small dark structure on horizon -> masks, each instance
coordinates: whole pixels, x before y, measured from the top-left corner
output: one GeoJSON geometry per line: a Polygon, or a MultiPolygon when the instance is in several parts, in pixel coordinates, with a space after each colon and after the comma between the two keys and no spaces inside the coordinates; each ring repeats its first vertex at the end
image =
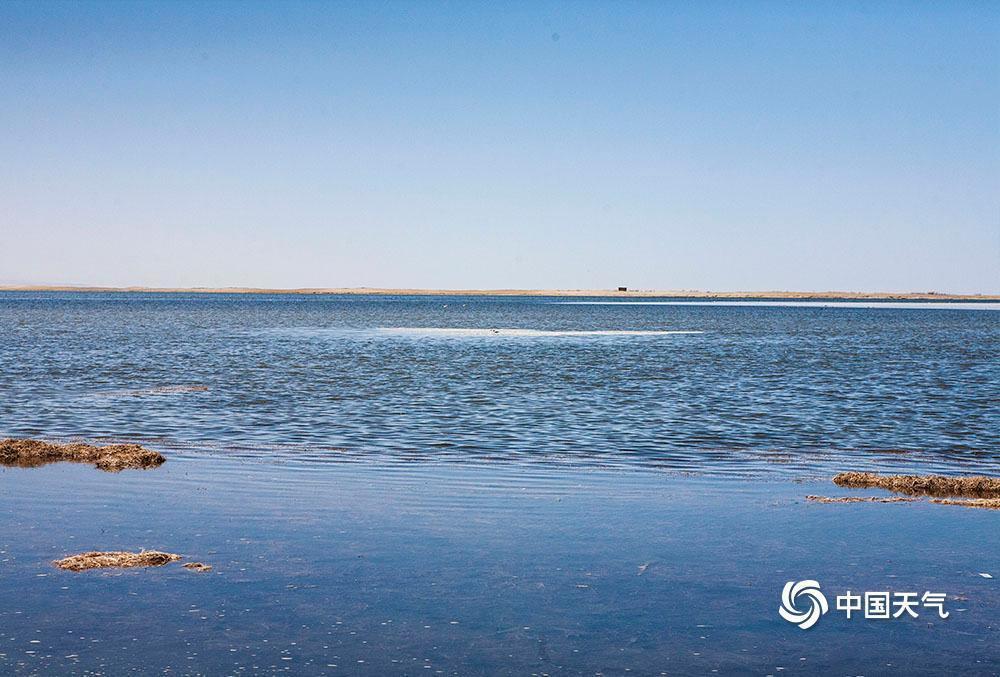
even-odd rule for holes
{"type": "Polygon", "coordinates": [[[628,290],[628,288],[623,286],[619,286],[617,290],[620,292],[627,292],[628,290]]]}

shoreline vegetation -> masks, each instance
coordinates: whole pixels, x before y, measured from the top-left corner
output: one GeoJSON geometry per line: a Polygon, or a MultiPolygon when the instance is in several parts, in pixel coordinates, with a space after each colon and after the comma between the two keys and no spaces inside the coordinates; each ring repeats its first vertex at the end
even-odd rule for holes
{"type": "Polygon", "coordinates": [[[28,468],[32,468],[63,461],[83,463],[93,463],[96,468],[108,472],[117,472],[127,469],[146,469],[158,467],[167,460],[159,453],[136,444],[113,444],[105,446],[98,446],[82,443],[72,443],[62,444],[29,439],[1,439],[0,444],[0,465],[28,468]]]}
{"type": "Polygon", "coordinates": [[[1000,478],[981,476],[951,477],[936,475],[883,475],[867,472],[841,472],[832,479],[836,485],[847,488],[882,489],[895,493],[911,496],[924,496],[942,498],[957,497],[983,499],[1000,499],[1000,478]]]}
{"type": "Polygon", "coordinates": [[[257,294],[320,295],[443,296],[609,297],[614,298],[739,299],[795,300],[918,301],[1000,301],[1000,294],[972,294],[935,292],[859,292],[837,291],[727,291],[630,289],[626,291],[611,289],[437,289],[354,287],[346,288],[286,288],[228,287],[124,287],[57,285],[0,285],[0,292],[74,292],[97,293],[257,294]]]}
{"type": "Polygon", "coordinates": [[[1000,510],[1000,478],[983,476],[950,477],[938,475],[880,475],[875,473],[850,471],[837,474],[832,480],[837,486],[854,489],[881,489],[903,496],[831,496],[807,495],[806,500],[814,503],[831,504],[874,503],[908,503],[919,502],[922,497],[930,498],[929,503],[995,510],[1000,510]]]}

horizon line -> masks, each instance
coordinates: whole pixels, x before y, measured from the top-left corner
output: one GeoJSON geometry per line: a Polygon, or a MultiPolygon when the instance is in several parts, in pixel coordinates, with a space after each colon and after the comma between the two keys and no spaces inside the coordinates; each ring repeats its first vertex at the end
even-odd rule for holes
{"type": "Polygon", "coordinates": [[[361,287],[328,287],[277,288],[232,286],[226,287],[162,287],[83,285],[0,285],[0,292],[180,293],[221,294],[357,295],[406,296],[545,296],[568,297],[672,298],[766,299],[829,299],[852,300],[952,300],[1000,301],[1000,294],[979,293],[909,292],[797,291],[713,291],[689,289],[661,290],[624,288],[592,289],[440,289],[361,287]]]}

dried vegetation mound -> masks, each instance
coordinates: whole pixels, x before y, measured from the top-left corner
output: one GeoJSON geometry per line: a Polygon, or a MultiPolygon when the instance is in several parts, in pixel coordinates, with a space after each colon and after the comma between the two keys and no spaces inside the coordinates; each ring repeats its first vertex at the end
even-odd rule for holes
{"type": "Polygon", "coordinates": [[[214,568],[210,565],[199,562],[190,562],[182,565],[185,568],[197,572],[209,572],[214,568]]]}
{"type": "Polygon", "coordinates": [[[80,571],[102,568],[128,568],[161,566],[181,559],[180,555],[164,552],[143,550],[137,553],[122,551],[111,551],[107,552],[93,551],[67,557],[53,562],[55,566],[63,570],[80,571]]]}
{"type": "Polygon", "coordinates": [[[977,508],[1000,510],[1000,499],[942,499],[933,499],[930,501],[937,504],[954,505],[977,508]]]}
{"type": "Polygon", "coordinates": [[[116,472],[126,469],[144,469],[156,467],[164,463],[165,459],[161,454],[136,444],[114,444],[101,447],[82,443],[61,444],[29,439],[0,439],[0,465],[23,467],[36,467],[61,461],[92,463],[99,469],[110,472],[116,472]]]}
{"type": "Polygon", "coordinates": [[[936,475],[882,475],[864,472],[844,472],[836,475],[833,480],[838,486],[854,488],[877,488],[912,496],[953,497],[962,497],[992,499],[1000,499],[1000,478],[983,476],[951,477],[936,475]]]}
{"type": "Polygon", "coordinates": [[[913,502],[919,499],[907,497],[872,497],[868,496],[864,497],[850,496],[829,497],[816,495],[807,495],[806,499],[813,502],[826,504],[849,503],[894,503],[913,502]]]}

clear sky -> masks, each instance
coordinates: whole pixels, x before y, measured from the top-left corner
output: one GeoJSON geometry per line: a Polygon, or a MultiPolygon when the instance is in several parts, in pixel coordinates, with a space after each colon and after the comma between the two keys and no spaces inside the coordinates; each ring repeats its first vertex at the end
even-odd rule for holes
{"type": "Polygon", "coordinates": [[[993,2],[569,2],[171,3],[0,2],[0,282],[178,286],[367,286],[465,288],[657,288],[1000,292],[1000,4],[993,2]]]}

